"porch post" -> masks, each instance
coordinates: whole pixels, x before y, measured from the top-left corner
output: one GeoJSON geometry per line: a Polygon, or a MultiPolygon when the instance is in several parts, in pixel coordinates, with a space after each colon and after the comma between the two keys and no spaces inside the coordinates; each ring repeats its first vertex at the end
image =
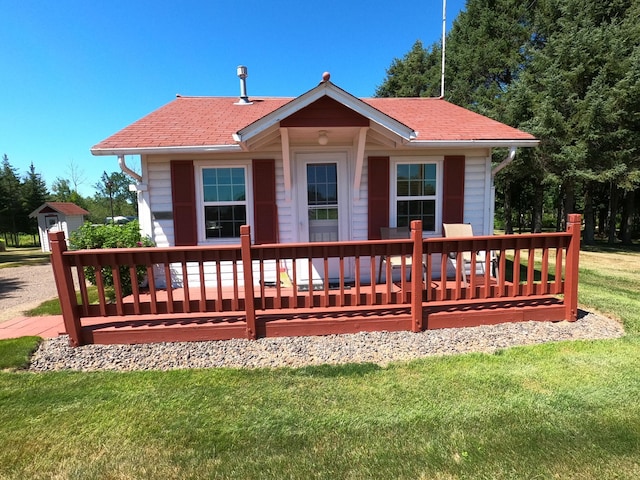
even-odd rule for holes
{"type": "Polygon", "coordinates": [[[68,261],[64,258],[63,254],[67,249],[64,231],[48,233],[51,253],[51,262],[52,266],[62,312],[65,329],[70,338],[69,342],[71,346],[76,347],[83,344],[81,330],[81,325],[79,316],[77,299],[71,271],[71,266],[68,261]]]}
{"type": "Polygon", "coordinates": [[[564,295],[565,311],[565,319],[569,321],[574,321],[577,319],[578,289],[578,277],[581,230],[581,214],[569,214],[567,224],[567,232],[571,233],[571,238],[567,253],[565,272],[565,291],[564,295]]]}
{"type": "Polygon", "coordinates": [[[422,320],[423,316],[422,304],[423,280],[423,263],[422,265],[423,256],[422,221],[416,220],[411,222],[411,237],[413,244],[411,283],[411,306],[412,328],[412,332],[421,332],[423,328],[423,324],[422,320]]]}
{"type": "Polygon", "coordinates": [[[257,339],[253,280],[252,266],[250,228],[247,224],[240,227],[241,247],[241,255],[243,267],[244,288],[246,321],[246,334],[248,339],[257,339]]]}

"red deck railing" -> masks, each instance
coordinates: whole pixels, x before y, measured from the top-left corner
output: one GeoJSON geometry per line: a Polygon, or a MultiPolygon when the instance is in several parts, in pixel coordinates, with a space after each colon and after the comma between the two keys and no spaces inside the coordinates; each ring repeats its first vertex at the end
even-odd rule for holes
{"type": "Polygon", "coordinates": [[[164,340],[196,340],[267,336],[339,333],[369,330],[413,330],[525,320],[575,320],[577,315],[577,295],[580,234],[580,215],[570,215],[567,231],[558,233],[460,238],[422,238],[421,222],[411,222],[411,238],[368,241],[251,245],[249,226],[241,227],[241,245],[189,247],[106,249],[68,251],[62,231],[50,234],[53,267],[66,329],[72,345],[88,343],[133,343],[164,340]],[[85,273],[88,267],[96,272],[97,300],[91,303],[85,273]],[[136,278],[139,268],[146,272],[148,285],[142,288],[136,278]],[[114,278],[111,293],[105,285],[106,271],[114,278]],[[392,269],[390,257],[400,258],[398,271],[392,269]],[[378,283],[382,257],[384,280],[378,283]],[[479,266],[481,256],[494,262],[479,266]],[[131,293],[122,291],[127,282],[131,285],[131,293]],[[464,252],[471,263],[465,267],[464,252]]]}

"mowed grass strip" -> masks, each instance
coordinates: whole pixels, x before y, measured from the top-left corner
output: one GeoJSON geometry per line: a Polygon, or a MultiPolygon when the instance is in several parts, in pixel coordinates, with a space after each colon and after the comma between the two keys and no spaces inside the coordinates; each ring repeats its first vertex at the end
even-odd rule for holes
{"type": "Polygon", "coordinates": [[[0,478],[408,478],[636,478],[640,473],[640,384],[637,373],[640,357],[637,340],[572,342],[506,350],[492,355],[477,354],[427,359],[382,368],[371,364],[270,370],[211,370],[117,373],[4,373],[0,375],[0,478]]]}

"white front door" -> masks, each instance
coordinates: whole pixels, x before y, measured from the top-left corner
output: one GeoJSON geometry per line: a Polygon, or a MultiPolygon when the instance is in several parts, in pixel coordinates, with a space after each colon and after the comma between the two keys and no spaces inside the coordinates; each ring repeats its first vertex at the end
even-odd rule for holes
{"type": "Polygon", "coordinates": [[[305,242],[349,240],[349,182],[347,176],[347,153],[335,152],[319,154],[297,154],[299,179],[298,185],[300,241],[305,242]]]}
{"type": "MultiPolygon", "coordinates": [[[[331,152],[327,153],[305,153],[296,155],[299,178],[298,188],[299,210],[300,242],[333,242],[349,240],[350,236],[349,219],[350,215],[349,206],[349,186],[347,162],[347,154],[343,152],[331,152]]],[[[330,261],[330,278],[337,278],[339,270],[337,261],[330,261]]]]}

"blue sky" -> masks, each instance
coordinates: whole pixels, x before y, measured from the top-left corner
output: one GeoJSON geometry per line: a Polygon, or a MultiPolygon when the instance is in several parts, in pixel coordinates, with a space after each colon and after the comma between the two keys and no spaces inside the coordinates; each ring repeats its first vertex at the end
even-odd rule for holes
{"type": "MultiPolygon", "coordinates": [[[[31,162],[50,188],[57,177],[70,179],[72,163],[85,180],[79,187],[80,194],[90,196],[103,171],[119,171],[116,157],[93,157],[89,151],[93,145],[175,98],[175,95],[238,96],[240,87],[235,68],[241,64],[248,66],[248,96],[297,96],[316,86],[325,70],[330,72],[333,83],[359,97],[372,96],[394,58],[404,56],[419,38],[426,47],[441,39],[442,0],[429,0],[403,3],[378,0],[271,1],[263,0],[228,1],[64,0],[0,0],[3,21],[0,27],[0,156],[6,153],[20,175],[25,175],[31,162]]],[[[464,5],[466,0],[447,0],[447,31],[464,5]]],[[[133,166],[139,164],[137,157],[126,159],[133,166]]]]}

